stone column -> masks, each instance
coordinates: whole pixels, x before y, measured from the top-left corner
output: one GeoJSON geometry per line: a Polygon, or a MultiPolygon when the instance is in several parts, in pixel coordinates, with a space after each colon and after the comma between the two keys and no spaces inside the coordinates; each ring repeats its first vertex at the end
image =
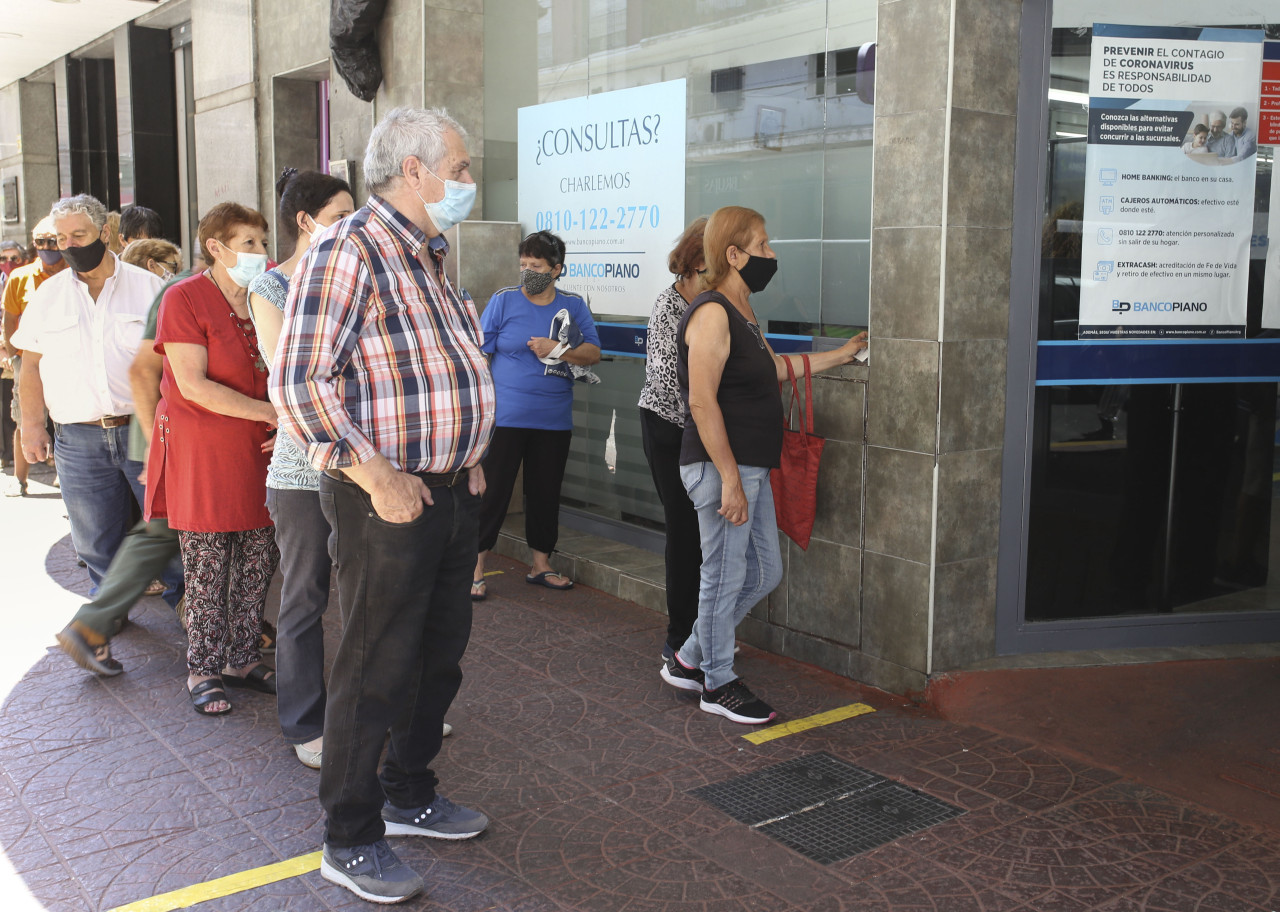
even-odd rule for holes
{"type": "Polygon", "coordinates": [[[259,202],[259,146],[256,115],[258,102],[255,80],[255,48],[252,0],[191,0],[193,89],[195,101],[196,187],[198,212],[201,217],[216,203],[232,201],[257,209],[259,202]]]}
{"type": "Polygon", "coordinates": [[[861,679],[899,693],[922,688],[929,675],[994,654],[995,588],[1008,319],[1013,178],[1021,0],[883,0],[879,3],[870,324],[874,348],[869,370],[864,564],[862,570],[861,679]]]}
{"type": "Polygon", "coordinates": [[[0,89],[0,133],[7,138],[0,150],[0,179],[17,178],[19,221],[0,225],[0,236],[21,242],[24,246],[30,243],[30,234],[36,223],[47,214],[59,195],[54,86],[50,75],[46,81],[19,80],[0,89]]]}

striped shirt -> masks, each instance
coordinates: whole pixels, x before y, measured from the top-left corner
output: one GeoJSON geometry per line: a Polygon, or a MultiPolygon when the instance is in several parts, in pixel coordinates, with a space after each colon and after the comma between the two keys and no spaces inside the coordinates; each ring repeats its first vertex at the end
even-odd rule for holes
{"type": "Polygon", "coordinates": [[[442,237],[432,240],[385,201],[372,195],[367,205],[319,236],[304,256],[291,282],[275,369],[271,373],[270,396],[280,412],[280,427],[301,443],[311,464],[318,469],[340,468],[366,462],[379,452],[401,471],[444,473],[479,464],[488,445],[494,425],[495,394],[474,305],[457,294],[442,271],[448,246],[442,237]]]}

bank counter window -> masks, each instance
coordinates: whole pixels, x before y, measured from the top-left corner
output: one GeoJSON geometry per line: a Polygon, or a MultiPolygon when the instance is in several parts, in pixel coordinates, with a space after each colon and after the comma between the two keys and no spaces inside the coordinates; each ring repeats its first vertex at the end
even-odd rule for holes
{"type": "Polygon", "coordinates": [[[487,0],[485,21],[484,219],[521,222],[523,232],[545,228],[563,236],[568,246],[562,289],[586,292],[601,337],[604,360],[595,369],[602,383],[578,388],[574,401],[574,432],[562,495],[563,521],[600,520],[614,537],[652,542],[664,518],[642,450],[637,403],[644,380],[644,346],[649,312],[657,296],[672,283],[665,258],[689,221],[725,205],[748,206],[764,213],[781,268],[767,290],[751,299],[776,350],[811,350],[814,336],[844,339],[867,327],[870,260],[871,161],[876,1],[865,0],[487,0]],[[558,165],[576,154],[580,169],[558,165]]]}
{"type": "Polygon", "coordinates": [[[1056,3],[1050,65],[1048,167],[1041,236],[1025,614],[1027,622],[1144,615],[1268,612],[1280,610],[1280,471],[1277,402],[1280,362],[1280,209],[1274,177],[1275,144],[1280,138],[1280,30],[1243,20],[1224,26],[1215,4],[1215,28],[1187,27],[1180,2],[1132,4],[1099,12],[1097,3],[1056,3]],[[1118,9],[1139,21],[1111,22],[1118,9]]]}

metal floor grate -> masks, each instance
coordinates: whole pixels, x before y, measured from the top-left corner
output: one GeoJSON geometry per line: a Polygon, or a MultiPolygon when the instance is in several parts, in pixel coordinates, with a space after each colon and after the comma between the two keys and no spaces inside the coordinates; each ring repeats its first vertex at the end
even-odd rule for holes
{"type": "Polygon", "coordinates": [[[692,791],[695,796],[813,860],[826,864],[847,858],[963,814],[963,810],[823,753],[816,753],[692,791]]]}

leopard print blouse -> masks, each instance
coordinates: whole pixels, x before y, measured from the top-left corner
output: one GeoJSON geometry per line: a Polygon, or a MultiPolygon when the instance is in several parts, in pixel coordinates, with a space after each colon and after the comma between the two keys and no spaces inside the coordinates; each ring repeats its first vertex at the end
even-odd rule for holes
{"type": "Polygon", "coordinates": [[[676,333],[681,319],[689,306],[673,284],[659,295],[653,307],[648,327],[647,342],[646,377],[638,404],[677,426],[685,427],[685,408],[677,378],[677,344],[676,333]]]}

